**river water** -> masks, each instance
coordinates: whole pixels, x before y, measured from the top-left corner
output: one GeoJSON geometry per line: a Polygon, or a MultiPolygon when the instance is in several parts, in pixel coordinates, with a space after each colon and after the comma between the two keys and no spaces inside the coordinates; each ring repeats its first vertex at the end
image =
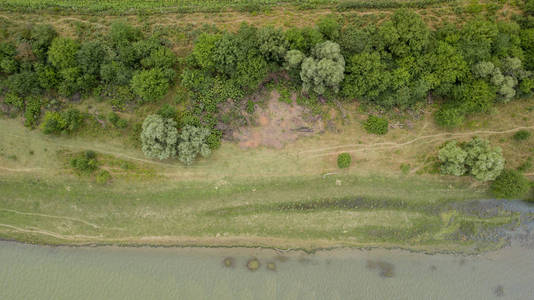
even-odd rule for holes
{"type": "Polygon", "coordinates": [[[54,247],[27,245],[11,242],[0,242],[0,299],[534,299],[534,250],[518,246],[514,246],[479,256],[429,255],[398,250],[363,250],[347,249],[319,252],[311,255],[297,252],[283,253],[264,249],[184,248],[54,247]],[[250,271],[246,265],[252,257],[257,258],[261,266],[255,271],[250,271]],[[229,257],[232,266],[228,267],[223,262],[229,257]]]}

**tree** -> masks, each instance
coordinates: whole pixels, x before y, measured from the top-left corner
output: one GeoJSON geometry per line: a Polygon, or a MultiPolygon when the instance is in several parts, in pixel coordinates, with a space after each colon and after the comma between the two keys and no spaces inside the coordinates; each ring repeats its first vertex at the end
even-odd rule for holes
{"type": "Polygon", "coordinates": [[[58,37],[53,40],[48,52],[48,58],[51,64],[59,70],[68,68],[77,67],[77,53],[80,46],[77,42],[73,40],[68,38],[58,37]]]}
{"type": "Polygon", "coordinates": [[[183,163],[190,166],[199,154],[203,157],[207,157],[211,154],[211,150],[208,144],[207,145],[207,140],[210,135],[210,129],[203,127],[199,127],[187,125],[182,128],[180,135],[180,141],[178,145],[178,154],[179,160],[183,163]]]}
{"type": "Polygon", "coordinates": [[[363,53],[352,56],[347,67],[348,74],[343,85],[343,94],[348,97],[359,98],[369,101],[375,101],[381,93],[388,89],[391,75],[388,70],[387,65],[381,61],[380,55],[376,52],[369,53],[364,51],[363,53]]]}
{"type": "Polygon", "coordinates": [[[458,176],[464,175],[467,171],[465,163],[467,157],[467,153],[462,148],[458,146],[456,141],[451,141],[446,143],[444,147],[439,150],[438,157],[441,163],[440,169],[442,174],[458,176]]]}
{"type": "Polygon", "coordinates": [[[131,87],[134,93],[141,98],[143,102],[147,102],[154,101],[161,99],[167,92],[169,88],[169,81],[168,75],[163,71],[165,70],[155,68],[153,69],[141,71],[134,75],[131,81],[131,87]]]}
{"type": "Polygon", "coordinates": [[[520,199],[526,196],[530,189],[530,184],[528,180],[524,175],[519,172],[515,170],[508,169],[503,171],[499,176],[497,176],[491,185],[490,189],[493,194],[494,195],[499,198],[516,199],[520,199]]]}
{"type": "Polygon", "coordinates": [[[317,30],[312,28],[306,27],[301,29],[293,27],[285,31],[285,36],[289,44],[289,49],[294,50],[298,50],[302,52],[306,55],[310,54],[310,53],[314,46],[323,41],[322,34],[317,30]]]}
{"type": "Polygon", "coordinates": [[[369,42],[370,38],[369,31],[367,30],[361,29],[355,26],[349,26],[342,32],[339,41],[340,46],[344,57],[351,57],[355,54],[361,53],[368,49],[370,46],[369,42]]]}
{"type": "Polygon", "coordinates": [[[338,44],[328,41],[327,41],[317,45],[312,52],[313,56],[304,59],[302,63],[300,75],[303,85],[303,90],[307,91],[311,89],[318,94],[324,94],[327,88],[332,88],[337,93],[339,89],[339,85],[344,77],[345,62],[343,57],[340,52],[340,48],[338,44]]]}
{"type": "Polygon", "coordinates": [[[178,132],[175,121],[171,119],[165,119],[158,115],[148,115],[145,119],[142,125],[141,139],[142,145],[142,150],[145,155],[150,158],[156,158],[161,160],[171,158],[176,156],[176,148],[178,141],[178,132]]]}
{"type": "Polygon", "coordinates": [[[379,49],[384,49],[390,52],[397,57],[417,56],[423,53],[423,51],[428,45],[430,34],[428,27],[419,15],[412,11],[404,10],[398,10],[392,15],[391,20],[387,21],[379,27],[377,34],[374,37],[374,45],[379,49]]]}
{"type": "Polygon", "coordinates": [[[497,147],[491,147],[488,140],[481,139],[477,137],[472,139],[471,141],[466,144],[464,148],[467,154],[465,161],[470,173],[477,179],[483,181],[493,180],[503,171],[505,161],[503,157],[501,148],[497,147]]]}
{"type": "Polygon", "coordinates": [[[82,73],[94,75],[100,75],[100,67],[104,60],[106,56],[105,51],[101,43],[95,41],[91,41],[82,44],[77,54],[77,59],[78,65],[82,73]]]}

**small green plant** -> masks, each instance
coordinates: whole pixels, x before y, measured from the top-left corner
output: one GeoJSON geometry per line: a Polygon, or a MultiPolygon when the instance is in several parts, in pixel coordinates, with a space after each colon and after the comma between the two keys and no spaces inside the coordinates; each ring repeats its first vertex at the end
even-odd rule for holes
{"type": "Polygon", "coordinates": [[[533,166],[532,159],[533,161],[532,157],[529,157],[526,161],[517,168],[518,171],[523,172],[529,171],[532,167],[533,166]]]}
{"type": "Polygon", "coordinates": [[[111,178],[111,177],[110,173],[106,170],[102,170],[100,171],[99,171],[95,178],[97,183],[100,184],[106,184],[110,182],[111,178]]]}
{"type": "Polygon", "coordinates": [[[385,135],[388,131],[388,120],[384,118],[379,117],[372,115],[371,114],[365,122],[364,121],[364,126],[365,130],[369,133],[380,135],[385,135]]]}
{"type": "Polygon", "coordinates": [[[529,139],[531,135],[531,132],[526,130],[519,130],[513,135],[513,139],[517,141],[523,141],[529,139]]]}
{"type": "Polygon", "coordinates": [[[495,180],[492,184],[490,188],[493,195],[499,198],[522,198],[526,196],[529,191],[531,187],[529,182],[525,176],[519,172],[515,170],[504,170],[495,180]]]}
{"type": "Polygon", "coordinates": [[[409,172],[411,168],[410,164],[406,164],[402,163],[400,167],[401,171],[404,175],[407,175],[409,172]]]}
{"type": "Polygon", "coordinates": [[[352,159],[350,154],[348,153],[342,153],[338,155],[337,162],[338,167],[342,169],[344,168],[348,168],[350,166],[351,162],[352,159]]]}
{"type": "Polygon", "coordinates": [[[86,151],[86,152],[72,159],[71,159],[70,163],[72,168],[74,168],[76,172],[89,174],[95,171],[98,167],[96,157],[96,153],[93,151],[86,151]]]}

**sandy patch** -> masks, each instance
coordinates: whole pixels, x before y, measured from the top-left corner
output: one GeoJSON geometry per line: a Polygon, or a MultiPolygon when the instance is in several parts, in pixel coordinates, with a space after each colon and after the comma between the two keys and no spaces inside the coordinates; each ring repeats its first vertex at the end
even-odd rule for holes
{"type": "Polygon", "coordinates": [[[233,132],[233,137],[242,148],[252,148],[262,146],[279,149],[283,148],[286,143],[291,142],[302,136],[310,136],[324,131],[324,125],[320,117],[312,117],[307,109],[296,104],[293,97],[293,104],[288,104],[279,100],[280,96],[277,91],[272,91],[267,102],[265,107],[256,106],[255,115],[257,122],[257,126],[250,126],[242,127],[233,132]]]}

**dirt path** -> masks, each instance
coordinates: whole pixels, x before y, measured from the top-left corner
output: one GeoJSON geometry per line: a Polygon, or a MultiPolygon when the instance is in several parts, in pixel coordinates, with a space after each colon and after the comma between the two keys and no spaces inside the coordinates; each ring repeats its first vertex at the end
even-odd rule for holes
{"type": "Polygon", "coordinates": [[[493,131],[483,130],[458,133],[444,133],[420,136],[411,140],[402,143],[388,142],[383,142],[365,145],[359,144],[351,144],[307,150],[298,152],[298,155],[305,153],[312,153],[325,151],[344,148],[356,147],[360,146],[358,149],[350,150],[337,151],[319,154],[306,157],[304,158],[312,158],[337,154],[341,152],[355,152],[367,150],[377,150],[397,148],[409,145],[421,140],[429,139],[431,143],[436,137],[442,140],[449,140],[458,137],[481,135],[486,135],[505,134],[514,132],[525,129],[534,129],[534,126],[529,126],[525,127],[518,127],[502,131],[493,131]],[[440,138],[444,136],[449,138],[440,138]]]}

